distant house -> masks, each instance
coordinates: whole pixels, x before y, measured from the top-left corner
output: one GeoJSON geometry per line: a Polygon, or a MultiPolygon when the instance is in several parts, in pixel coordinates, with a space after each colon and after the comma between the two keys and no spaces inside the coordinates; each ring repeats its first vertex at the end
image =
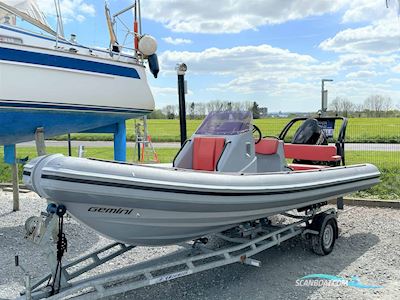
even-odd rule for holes
{"type": "Polygon", "coordinates": [[[274,112],[270,113],[270,117],[275,118],[287,118],[289,115],[289,113],[287,113],[279,111],[280,112],[274,112]]]}
{"type": "Polygon", "coordinates": [[[267,118],[268,116],[268,108],[266,107],[260,107],[259,110],[260,114],[260,118],[267,118]]]}

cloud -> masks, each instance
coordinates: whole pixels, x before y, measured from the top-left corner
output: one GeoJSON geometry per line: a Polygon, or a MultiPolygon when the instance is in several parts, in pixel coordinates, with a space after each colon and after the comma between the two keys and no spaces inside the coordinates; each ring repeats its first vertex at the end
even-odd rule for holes
{"type": "Polygon", "coordinates": [[[308,55],[297,54],[286,49],[276,48],[265,44],[255,46],[241,46],[223,49],[217,48],[209,48],[202,51],[165,51],[160,56],[160,60],[163,70],[168,70],[173,71],[176,63],[182,61],[188,64],[190,72],[197,73],[210,73],[222,75],[259,72],[278,71],[284,71],[288,74],[292,71],[297,71],[304,66],[311,67],[309,65],[317,62],[315,59],[308,55]]]}
{"type": "Polygon", "coordinates": [[[164,74],[172,73],[177,62],[185,62],[188,66],[188,74],[201,76],[205,75],[210,76],[219,76],[215,85],[208,87],[207,91],[214,92],[225,92],[232,91],[236,93],[247,94],[258,93],[268,93],[268,95],[279,95],[285,93],[290,89],[295,92],[300,87],[307,88],[318,86],[320,78],[324,76],[333,76],[338,73],[340,66],[337,62],[325,62],[323,63],[308,55],[300,54],[284,49],[273,47],[269,45],[263,44],[256,46],[242,46],[222,49],[216,48],[210,48],[203,51],[166,51],[160,55],[161,69],[164,70],[164,74]]]}
{"type": "MultiPolygon", "coordinates": [[[[68,23],[74,20],[81,22],[85,21],[87,17],[91,17],[95,16],[96,12],[94,5],[90,4],[83,0],[63,0],[60,2],[61,6],[62,14],[64,22],[68,23]]],[[[56,15],[55,11],[54,0],[38,0],[38,4],[40,8],[46,16],[53,17],[53,19],[56,15]]]]}
{"type": "Polygon", "coordinates": [[[365,54],[361,54],[359,53],[355,54],[351,53],[352,54],[343,54],[339,56],[339,63],[343,69],[358,67],[361,68],[370,68],[378,66],[382,66],[386,67],[392,65],[398,61],[400,57],[397,55],[377,55],[373,56],[365,54]]]}
{"type": "Polygon", "coordinates": [[[363,80],[344,80],[342,81],[338,81],[331,85],[328,92],[332,95],[343,96],[356,103],[362,103],[366,98],[372,94],[377,94],[386,96],[390,96],[394,99],[398,99],[400,96],[400,91],[392,89],[391,85],[387,83],[375,83],[363,80]]]}
{"type": "MultiPolygon", "coordinates": [[[[339,32],[333,37],[325,40],[320,43],[319,48],[323,50],[345,53],[356,53],[359,55],[363,53],[372,54],[384,54],[396,52],[400,49],[400,22],[397,13],[397,9],[386,9],[382,1],[370,0],[353,0],[348,2],[347,7],[343,14],[342,19],[342,23],[366,22],[370,24],[354,28],[348,28],[339,32]]],[[[391,1],[391,5],[397,5],[396,1],[391,1]]]]}
{"type": "Polygon", "coordinates": [[[389,9],[385,9],[383,1],[371,0],[353,0],[349,2],[349,7],[344,13],[342,17],[342,23],[359,22],[370,22],[386,18],[391,13],[389,9]]]}
{"type": "Polygon", "coordinates": [[[80,12],[84,13],[90,16],[94,16],[96,12],[94,6],[90,4],[90,5],[86,3],[83,2],[79,7],[80,8],[78,8],[80,12]]]}
{"type": "Polygon", "coordinates": [[[367,78],[374,77],[378,75],[378,73],[374,71],[360,70],[362,71],[352,72],[347,74],[346,77],[347,78],[367,78]]]}
{"type": "Polygon", "coordinates": [[[377,22],[366,26],[353,29],[352,28],[341,31],[333,37],[323,41],[319,46],[322,50],[338,52],[359,53],[370,53],[374,54],[379,53],[391,53],[399,51],[400,47],[400,25],[397,17],[383,20],[377,22]]]}
{"type": "Polygon", "coordinates": [[[192,42],[192,40],[188,39],[179,38],[165,37],[161,39],[166,42],[166,43],[174,45],[191,44],[192,42]]]}
{"type": "MultiPolygon", "coordinates": [[[[151,86],[151,89],[155,96],[170,96],[172,95],[177,97],[178,93],[178,88],[176,87],[165,87],[155,86],[151,86]]],[[[193,91],[189,89],[187,92],[187,95],[193,95],[193,91]]]]}
{"type": "MultiPolygon", "coordinates": [[[[392,72],[391,68],[399,63],[400,56],[395,54],[375,55],[348,53],[340,55],[337,59],[330,61],[320,61],[314,57],[271,46],[266,44],[255,46],[241,46],[230,48],[209,48],[202,51],[166,51],[160,54],[160,63],[165,77],[175,76],[174,67],[177,62],[185,62],[188,66],[188,74],[196,83],[196,77],[201,78],[205,76],[210,80],[207,88],[197,86],[194,91],[196,95],[200,88],[208,94],[209,100],[218,98],[223,99],[232,99],[232,94],[238,99],[242,95],[257,101],[262,105],[273,107],[288,107],[295,106],[294,110],[316,110],[319,104],[320,92],[320,80],[324,77],[332,78],[336,81],[329,85],[330,97],[344,96],[355,102],[361,103],[370,94],[386,94],[390,93],[394,96],[400,96],[400,91],[396,90],[392,82],[379,83],[368,79],[379,77],[384,80],[383,75],[396,77],[392,72]]],[[[392,71],[400,70],[400,64],[392,71]]],[[[176,93],[175,88],[171,92],[176,93]]]]}
{"type": "Polygon", "coordinates": [[[177,88],[167,87],[152,86],[151,88],[152,92],[156,95],[176,95],[177,93],[177,88]]]}
{"type": "Polygon", "coordinates": [[[398,64],[398,65],[393,67],[391,70],[396,73],[400,73],[400,64],[398,64]]]}
{"type": "Polygon", "coordinates": [[[143,1],[143,11],[144,17],[154,21],[159,22],[169,29],[175,32],[210,33],[238,33],[247,30],[256,30],[258,27],[269,24],[280,24],[289,21],[302,19],[306,17],[326,14],[336,12],[346,4],[349,0],[338,0],[334,1],[326,0],[311,1],[305,0],[288,1],[276,0],[254,0],[250,1],[246,0],[227,1],[227,3],[220,3],[213,0],[205,0],[201,1],[193,0],[176,0],[172,1],[156,0],[143,1]]]}
{"type": "Polygon", "coordinates": [[[390,78],[386,80],[386,83],[396,85],[400,85],[400,78],[390,78]]]}

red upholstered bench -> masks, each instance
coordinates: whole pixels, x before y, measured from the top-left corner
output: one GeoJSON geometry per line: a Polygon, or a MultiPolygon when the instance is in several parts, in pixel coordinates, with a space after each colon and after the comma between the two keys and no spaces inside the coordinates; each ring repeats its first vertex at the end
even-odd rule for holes
{"type": "Polygon", "coordinates": [[[219,137],[195,137],[193,140],[193,152],[192,169],[196,170],[211,171],[216,171],[216,165],[223,151],[225,144],[225,138],[219,137]]]}
{"type": "MultiPolygon", "coordinates": [[[[315,145],[293,144],[284,144],[285,158],[290,159],[302,160],[315,161],[332,162],[336,162],[341,160],[341,156],[337,155],[337,150],[336,146],[326,145],[315,145]]],[[[288,165],[291,168],[295,171],[312,170],[324,169],[330,166],[320,165],[299,164],[293,163],[288,165]]]]}
{"type": "Polygon", "coordinates": [[[341,160],[341,156],[337,155],[337,150],[336,146],[326,145],[315,145],[293,144],[285,144],[284,147],[285,153],[285,157],[287,158],[301,160],[319,161],[323,161],[332,162],[341,160]]]}

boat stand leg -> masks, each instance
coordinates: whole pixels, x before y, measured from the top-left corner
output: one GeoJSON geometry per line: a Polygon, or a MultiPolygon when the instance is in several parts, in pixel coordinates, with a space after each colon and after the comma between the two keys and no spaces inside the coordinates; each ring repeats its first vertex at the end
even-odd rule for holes
{"type": "Polygon", "coordinates": [[[19,211],[19,184],[18,167],[17,162],[16,162],[11,165],[12,173],[13,194],[13,210],[14,212],[19,211]]]}
{"type": "Polygon", "coordinates": [[[114,134],[114,160],[117,161],[125,162],[126,160],[126,126],[125,121],[120,121],[122,122],[117,123],[117,128],[115,133],[114,134]]]}
{"type": "Polygon", "coordinates": [[[4,148],[4,161],[11,166],[12,175],[13,193],[13,210],[14,212],[19,211],[19,183],[18,168],[16,156],[16,146],[14,145],[5,145],[4,148]]]}
{"type": "Polygon", "coordinates": [[[37,128],[35,132],[35,138],[36,148],[38,156],[41,156],[46,155],[46,149],[44,135],[44,128],[42,127],[38,128],[37,128]]]}

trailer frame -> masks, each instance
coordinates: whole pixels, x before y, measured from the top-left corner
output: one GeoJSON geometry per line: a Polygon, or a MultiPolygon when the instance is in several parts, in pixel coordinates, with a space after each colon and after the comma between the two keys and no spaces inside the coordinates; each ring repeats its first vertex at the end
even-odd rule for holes
{"type": "Polygon", "coordinates": [[[131,265],[102,274],[74,281],[79,276],[135,248],[136,247],[118,243],[114,243],[91,253],[62,266],[60,274],[60,289],[59,293],[52,295],[52,291],[45,283],[56,276],[56,253],[52,239],[57,229],[59,215],[53,212],[42,213],[42,217],[31,217],[26,223],[27,237],[44,249],[52,272],[34,282],[27,275],[25,291],[21,293],[20,299],[64,299],[69,296],[78,299],[96,299],[123,293],[219,267],[235,263],[240,263],[257,267],[261,267],[261,262],[251,257],[272,247],[279,245],[283,242],[300,235],[304,238],[320,235],[322,231],[312,226],[313,220],[328,217],[336,220],[337,214],[335,209],[331,208],[321,212],[320,207],[313,207],[302,216],[285,213],[284,216],[298,219],[298,221],[283,225],[272,225],[267,218],[244,223],[226,231],[217,234],[215,236],[233,244],[221,249],[211,249],[206,247],[207,238],[201,238],[189,243],[178,244],[183,248],[158,258],[131,265]]]}

